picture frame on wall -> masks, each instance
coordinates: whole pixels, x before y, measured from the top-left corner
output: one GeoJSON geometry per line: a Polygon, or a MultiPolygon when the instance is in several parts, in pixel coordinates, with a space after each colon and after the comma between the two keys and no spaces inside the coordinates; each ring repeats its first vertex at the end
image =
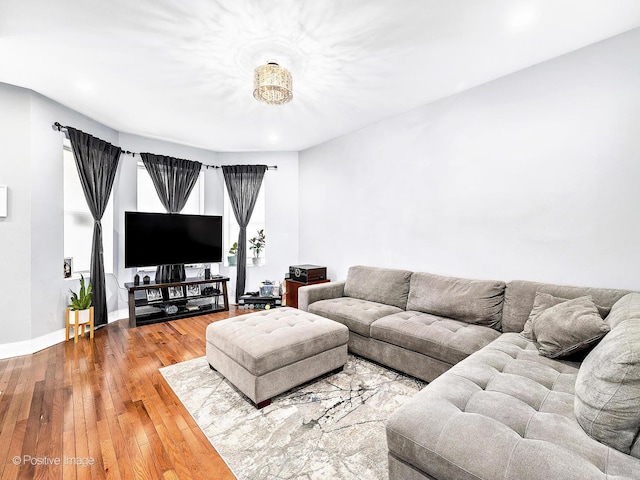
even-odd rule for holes
{"type": "Polygon", "coordinates": [[[64,267],[63,274],[65,279],[67,278],[71,278],[73,274],[73,257],[66,257],[68,258],[64,258],[64,267]]]}
{"type": "Polygon", "coordinates": [[[146,294],[148,303],[159,302],[163,300],[163,298],[161,289],[146,289],[146,294]]]}
{"type": "Polygon", "coordinates": [[[173,299],[182,298],[184,297],[184,291],[182,287],[183,286],[172,286],[168,287],[168,295],[169,299],[173,299]]]}
{"type": "Polygon", "coordinates": [[[186,286],[186,296],[189,297],[193,297],[200,296],[201,294],[201,288],[200,284],[191,284],[186,286]]]}
{"type": "Polygon", "coordinates": [[[5,185],[0,185],[0,217],[5,219],[8,215],[8,187],[5,185]]]}

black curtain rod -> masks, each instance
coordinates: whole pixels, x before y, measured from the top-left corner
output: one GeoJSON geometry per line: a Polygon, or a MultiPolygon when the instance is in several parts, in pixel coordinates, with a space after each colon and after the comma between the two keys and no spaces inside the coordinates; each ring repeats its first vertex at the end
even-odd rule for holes
{"type": "MultiPolygon", "coordinates": [[[[63,132],[68,139],[68,132],[66,128],[58,122],[54,122],[53,126],[52,127],[54,131],[63,132]]],[[[128,151],[129,150],[122,150],[121,153],[127,154],[131,155],[135,157],[136,153],[128,151]]]]}
{"type": "MultiPolygon", "coordinates": [[[[54,131],[63,132],[68,139],[67,128],[58,122],[54,122],[52,128],[54,131]]],[[[213,165],[202,164],[202,166],[208,169],[212,168],[217,169],[223,168],[221,166],[213,165]]],[[[130,155],[134,157],[137,155],[140,156],[140,154],[126,150],[122,150],[122,153],[130,155]]],[[[277,164],[272,166],[267,166],[267,170],[277,170],[277,164]]]]}

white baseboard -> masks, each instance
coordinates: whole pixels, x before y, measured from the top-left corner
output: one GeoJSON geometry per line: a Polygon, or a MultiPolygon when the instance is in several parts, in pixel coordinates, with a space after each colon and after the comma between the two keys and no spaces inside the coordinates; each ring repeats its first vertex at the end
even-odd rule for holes
{"type": "MultiPolygon", "coordinates": [[[[66,342],[66,334],[65,327],[61,329],[33,339],[5,344],[0,344],[0,359],[4,359],[18,356],[29,355],[62,342],[66,342]]],[[[120,310],[108,313],[108,324],[124,318],[128,318],[128,310],[120,310]]]]}

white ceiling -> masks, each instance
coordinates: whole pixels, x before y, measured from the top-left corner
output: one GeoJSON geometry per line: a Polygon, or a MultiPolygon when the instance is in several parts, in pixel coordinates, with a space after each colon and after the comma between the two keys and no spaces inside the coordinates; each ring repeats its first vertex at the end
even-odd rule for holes
{"type": "Polygon", "coordinates": [[[153,137],[218,151],[287,150],[298,151],[389,117],[566,53],[640,26],[640,0],[151,0],[0,0],[0,81],[30,88],[121,132],[153,137]],[[253,68],[273,59],[293,72],[294,98],[290,104],[274,107],[257,102],[252,96],[253,68]]]}

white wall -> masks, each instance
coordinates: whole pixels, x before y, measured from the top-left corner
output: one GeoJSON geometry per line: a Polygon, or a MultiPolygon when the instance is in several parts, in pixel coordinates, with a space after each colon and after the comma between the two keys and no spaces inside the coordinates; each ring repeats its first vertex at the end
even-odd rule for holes
{"type": "Polygon", "coordinates": [[[10,197],[9,216],[0,223],[0,271],[9,273],[0,277],[1,303],[3,307],[0,317],[1,344],[25,341],[64,328],[64,313],[70,288],[76,288],[75,281],[63,279],[61,266],[63,258],[63,193],[62,148],[63,134],[50,128],[55,121],[87,131],[108,141],[116,141],[116,132],[34,92],[0,83],[0,104],[2,112],[0,119],[0,136],[4,157],[0,163],[0,183],[9,185],[10,197]]]}
{"type": "MultiPolygon", "coordinates": [[[[277,165],[277,170],[268,170],[265,174],[262,186],[265,190],[266,224],[265,230],[267,257],[266,265],[257,267],[248,264],[245,291],[257,291],[260,283],[265,280],[282,281],[289,266],[298,262],[298,152],[247,152],[245,153],[218,153],[219,165],[256,164],[277,165]]],[[[231,278],[229,300],[235,299],[236,267],[221,267],[221,272],[231,278]]],[[[218,171],[219,183],[225,188],[222,172],[218,171]]]]}
{"type": "Polygon", "coordinates": [[[31,333],[31,294],[30,290],[31,276],[31,229],[30,218],[31,212],[30,191],[30,96],[28,91],[11,87],[0,83],[0,104],[2,112],[0,116],[0,184],[8,186],[8,210],[6,218],[0,218],[0,296],[0,327],[2,341],[10,342],[29,338],[31,333]]]}
{"type": "Polygon", "coordinates": [[[640,47],[640,29],[620,36],[382,122],[300,153],[300,261],[328,265],[331,278],[345,278],[349,265],[366,264],[477,278],[524,279],[581,285],[640,289],[640,279],[634,267],[640,264],[640,160],[640,64],[636,58],[640,47]]]}

